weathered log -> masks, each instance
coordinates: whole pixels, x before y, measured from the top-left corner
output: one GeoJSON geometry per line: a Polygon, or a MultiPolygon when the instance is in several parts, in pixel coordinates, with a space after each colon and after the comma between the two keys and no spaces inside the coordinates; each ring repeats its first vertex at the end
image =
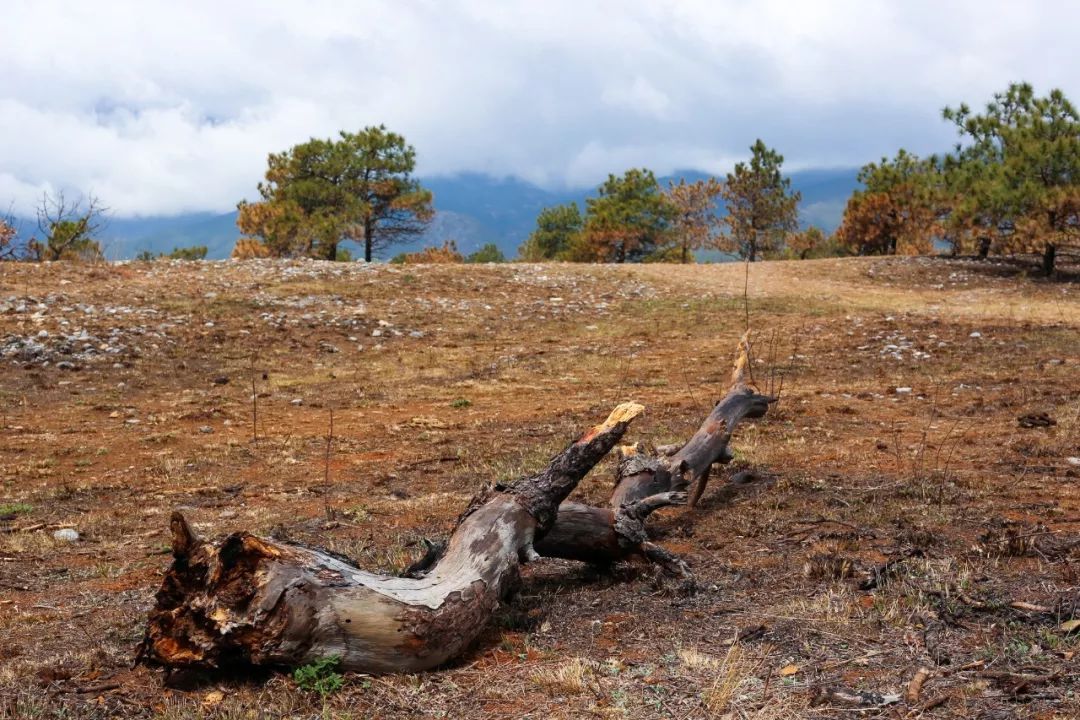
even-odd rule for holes
{"type": "Polygon", "coordinates": [[[244,532],[232,534],[216,547],[196,539],[181,514],[174,514],[171,522],[174,562],[159,590],[140,652],[143,659],[173,667],[217,668],[237,662],[265,665],[298,666],[322,657],[337,656],[345,669],[379,672],[424,670],[458,655],[478,636],[499,602],[516,584],[520,563],[536,558],[534,539],[551,528],[561,503],[585,475],[621,438],[629,423],[644,410],[639,404],[626,403],[554,458],[545,470],[492,493],[466,510],[439,561],[421,579],[386,577],[364,572],[326,553],[266,540],[244,532]]]}
{"type": "Polygon", "coordinates": [[[610,501],[611,506],[616,508],[643,498],[671,491],[689,493],[689,507],[695,507],[707,484],[711,467],[717,463],[726,463],[733,459],[728,443],[736,427],[744,418],[761,418],[777,398],[757,393],[749,382],[751,347],[748,331],[741,339],[733,368],[730,391],[716,405],[689,441],[673,452],[658,452],[654,455],[631,452],[620,464],[615,490],[610,501]]]}
{"type": "Polygon", "coordinates": [[[733,387],[689,442],[666,458],[627,449],[622,452],[615,494],[608,508],[564,502],[576,485],[618,442],[631,422],[644,408],[627,402],[555,457],[544,471],[509,485],[492,487],[475,498],[460,518],[443,551],[432,550],[402,578],[370,574],[329,553],[239,532],[215,546],[197,538],[179,512],[171,520],[174,560],[158,593],[139,654],[142,660],[171,667],[220,668],[237,664],[295,666],[336,655],[345,669],[372,672],[418,671],[439,665],[463,652],[479,635],[499,602],[518,584],[520,565],[543,555],[603,564],[640,556],[685,579],[690,571],[680,559],[649,541],[644,523],[659,508],[688,502],[686,489],[693,485],[692,502],[702,494],[710,465],[730,459],[726,444],[741,418],[761,416],[773,399],[753,392],[745,380],[750,345],[744,336],[733,376],[733,387]]]}
{"type": "Polygon", "coordinates": [[[654,511],[663,507],[686,504],[686,493],[668,492],[647,497],[625,505],[617,510],[567,502],[560,506],[557,519],[551,530],[536,542],[535,549],[540,556],[576,560],[601,565],[610,564],[637,556],[658,564],[670,573],[686,579],[690,577],[689,569],[683,561],[650,542],[645,527],[647,519],[654,511]]]}

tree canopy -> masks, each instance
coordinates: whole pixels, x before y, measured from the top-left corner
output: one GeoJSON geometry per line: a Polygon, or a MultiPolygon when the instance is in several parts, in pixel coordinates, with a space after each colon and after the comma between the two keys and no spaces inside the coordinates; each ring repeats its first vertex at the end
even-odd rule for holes
{"type": "Polygon", "coordinates": [[[678,254],[679,262],[686,263],[693,260],[693,251],[718,247],[720,233],[721,219],[718,213],[718,199],[723,191],[723,184],[715,178],[710,177],[688,184],[684,178],[677,183],[670,181],[666,196],[672,207],[672,221],[671,225],[674,247],[678,254]]]}
{"type": "Polygon", "coordinates": [[[584,219],[577,204],[572,202],[566,204],[545,208],[540,212],[536,220],[536,227],[519,249],[521,259],[528,262],[537,262],[556,259],[565,259],[571,247],[584,225],[584,219]]]}
{"type": "Polygon", "coordinates": [[[670,238],[669,232],[675,213],[650,169],[636,168],[627,171],[620,177],[613,174],[598,188],[596,197],[588,197],[583,229],[576,237],[568,253],[568,259],[590,262],[614,262],[618,263],[641,261],[662,250],[670,238]]]}
{"type": "Polygon", "coordinates": [[[932,251],[934,239],[948,241],[955,252],[973,250],[983,257],[990,253],[1039,253],[1045,274],[1053,273],[1058,250],[1075,242],[1080,235],[1080,114],[1059,89],[1041,98],[1028,83],[1015,83],[993,97],[981,114],[964,104],[943,110],[943,117],[955,125],[961,138],[951,153],[921,159],[901,149],[894,159],[866,165],[858,177],[864,188],[854,193],[848,203],[838,236],[843,246],[862,254],[922,253],[932,251]]]}
{"type": "Polygon", "coordinates": [[[791,189],[790,179],[782,175],[783,156],[766,146],[759,138],[751,148],[752,156],[749,163],[739,162],[727,177],[721,194],[726,204],[728,213],[724,220],[727,229],[722,239],[721,248],[736,253],[739,257],[753,261],[760,255],[775,255],[782,247],[787,235],[798,229],[798,205],[802,194],[791,189]]]}
{"type": "Polygon", "coordinates": [[[861,169],[857,179],[865,188],[854,193],[847,204],[838,234],[839,243],[852,252],[862,255],[885,254],[916,254],[931,251],[936,225],[939,194],[937,159],[924,160],[901,149],[893,159],[884,158],[878,163],[870,163],[861,169]]]}
{"type": "Polygon", "coordinates": [[[968,229],[1000,252],[1039,252],[1045,273],[1053,272],[1058,249],[1080,237],[1080,115],[1062,91],[1056,89],[1040,98],[1029,83],[1013,83],[1004,91],[995,95],[982,114],[974,112],[965,104],[942,111],[945,119],[955,124],[961,137],[954,153],[945,159],[946,167],[959,199],[954,209],[957,226],[968,229]]]}
{"type": "Polygon", "coordinates": [[[269,155],[265,181],[258,185],[261,201],[239,203],[238,226],[244,234],[260,238],[273,255],[337,259],[339,245],[346,240],[363,244],[365,260],[371,261],[378,249],[424,232],[433,215],[432,194],[411,176],[415,166],[415,150],[403,137],[380,125],[357,133],[341,132],[338,139],[311,139],[284,152],[269,155]]]}

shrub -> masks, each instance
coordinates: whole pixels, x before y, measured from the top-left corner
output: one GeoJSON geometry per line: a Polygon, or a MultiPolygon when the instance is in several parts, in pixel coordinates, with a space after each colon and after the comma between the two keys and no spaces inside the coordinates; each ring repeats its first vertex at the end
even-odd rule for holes
{"type": "Polygon", "coordinates": [[[501,263],[506,262],[506,258],[496,244],[492,243],[488,243],[483,246],[466,258],[466,262],[471,263],[501,263]]]}
{"type": "Polygon", "coordinates": [[[192,261],[205,259],[208,252],[207,246],[192,246],[184,248],[174,248],[168,256],[171,259],[185,260],[192,261]]]}
{"type": "Polygon", "coordinates": [[[465,260],[458,250],[455,241],[448,240],[440,247],[427,247],[417,252],[411,253],[402,253],[394,257],[390,262],[394,264],[422,264],[433,263],[440,264],[461,263],[465,260]]]}

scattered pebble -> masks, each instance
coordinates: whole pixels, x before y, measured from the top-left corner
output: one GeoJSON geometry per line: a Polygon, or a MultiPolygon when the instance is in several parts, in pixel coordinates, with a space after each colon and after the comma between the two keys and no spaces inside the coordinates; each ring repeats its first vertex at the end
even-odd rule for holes
{"type": "Polygon", "coordinates": [[[69,528],[63,528],[55,531],[53,535],[54,540],[62,542],[76,542],[80,539],[80,535],[76,530],[69,528]]]}

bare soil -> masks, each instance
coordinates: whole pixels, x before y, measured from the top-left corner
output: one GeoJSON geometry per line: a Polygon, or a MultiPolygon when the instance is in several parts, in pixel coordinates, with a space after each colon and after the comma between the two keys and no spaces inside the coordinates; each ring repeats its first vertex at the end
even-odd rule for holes
{"type": "MultiPolygon", "coordinates": [[[[1069,630],[1080,609],[1080,284],[1026,277],[1012,265],[925,258],[757,263],[689,266],[389,266],[278,261],[0,266],[0,718],[399,718],[706,718],[885,717],[1074,718],[1080,716],[1079,630],[1069,630]],[[156,590],[169,561],[167,516],[180,507],[199,532],[214,539],[237,529],[280,533],[348,555],[364,566],[394,573],[424,553],[423,538],[440,538],[481,485],[531,471],[621,400],[637,400],[649,408],[629,438],[659,444],[687,438],[725,388],[732,353],[748,319],[755,331],[758,385],[783,383],[780,401],[766,418],[740,428],[733,443],[738,459],[715,478],[699,508],[665,510],[652,524],[657,540],[689,561],[701,589],[686,596],[641,564],[602,569],[548,560],[527,567],[524,585],[469,654],[436,673],[380,677],[346,674],[344,688],[325,697],[301,689],[287,672],[173,679],[131,662],[156,590]],[[911,682],[921,667],[929,671],[921,688],[911,682]]],[[[584,481],[575,496],[599,504],[610,494],[610,462],[584,481]]]]}

